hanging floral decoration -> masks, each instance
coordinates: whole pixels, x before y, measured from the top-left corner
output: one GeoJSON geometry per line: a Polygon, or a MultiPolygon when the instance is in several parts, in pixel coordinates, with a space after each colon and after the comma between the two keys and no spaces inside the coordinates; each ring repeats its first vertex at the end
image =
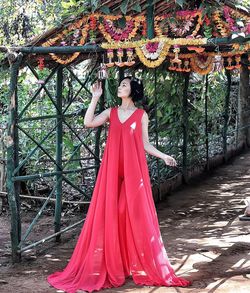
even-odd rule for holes
{"type": "Polygon", "coordinates": [[[230,32],[229,26],[226,22],[222,20],[222,12],[218,10],[214,12],[212,16],[213,19],[217,29],[221,35],[223,37],[227,37],[225,36],[229,35],[229,31],[230,32]]]}
{"type": "Polygon", "coordinates": [[[108,63],[106,63],[107,68],[108,67],[111,67],[115,65],[113,64],[115,64],[112,60],[114,56],[114,54],[113,49],[108,49],[107,51],[108,63]]]}
{"type": "Polygon", "coordinates": [[[126,66],[131,66],[135,64],[135,61],[132,59],[134,59],[134,55],[133,48],[127,48],[126,51],[127,57],[127,61],[125,63],[126,66]]]}
{"type": "Polygon", "coordinates": [[[142,34],[144,38],[145,37],[146,39],[147,33],[147,24],[145,19],[143,22],[142,34]]]}
{"type": "Polygon", "coordinates": [[[162,64],[166,57],[170,48],[170,45],[162,43],[163,42],[149,42],[140,47],[136,47],[135,50],[138,57],[142,63],[146,66],[150,68],[154,68],[160,66],[158,65],[162,64]]]}
{"type": "Polygon", "coordinates": [[[233,57],[234,56],[229,56],[227,59],[227,66],[224,67],[228,70],[240,69],[241,67],[240,60],[241,62],[241,57],[240,55],[236,55],[233,57]]]}
{"type": "Polygon", "coordinates": [[[112,49],[108,49],[107,51],[108,63],[106,63],[107,68],[108,67],[112,67],[115,65],[117,65],[119,67],[127,66],[131,66],[135,64],[133,48],[127,48],[126,51],[127,59],[128,60],[124,61],[122,59],[124,56],[124,49],[120,48],[118,48],[117,51],[117,57],[118,61],[114,62],[112,60],[114,57],[114,50],[112,49]]]}
{"type": "MultiPolygon", "coordinates": [[[[87,21],[85,20],[87,19],[83,18],[74,24],[69,25],[68,28],[65,29],[59,34],[55,37],[50,39],[46,42],[42,44],[43,47],[47,47],[57,45],[59,41],[61,46],[68,46],[66,45],[73,46],[83,46],[87,37],[88,33],[89,25],[88,23],[83,23],[87,21]],[[68,42],[64,41],[66,40],[68,35],[73,35],[69,40],[68,42]],[[79,37],[80,35],[80,38],[79,42],[77,41],[79,37]]],[[[60,56],[54,53],[49,53],[52,58],[52,59],[61,64],[66,64],[70,63],[77,58],[80,54],[80,52],[75,52],[69,56],[65,54],[65,59],[60,56]]]]}
{"type": "Polygon", "coordinates": [[[220,53],[218,53],[218,54],[214,56],[214,60],[212,72],[221,72],[223,70],[224,66],[224,59],[220,53]]]}
{"type": "Polygon", "coordinates": [[[179,58],[180,48],[179,46],[175,45],[173,50],[174,54],[174,58],[172,59],[170,59],[170,63],[169,70],[180,72],[183,71],[188,72],[190,71],[189,62],[190,61],[186,60],[184,62],[184,67],[182,67],[182,60],[179,58]]]}
{"type": "Polygon", "coordinates": [[[175,16],[168,14],[160,16],[156,16],[155,18],[154,27],[156,34],[158,37],[165,36],[169,36],[171,35],[175,37],[179,37],[190,36],[195,37],[198,33],[203,22],[202,19],[202,12],[201,10],[197,10],[193,11],[186,10],[184,11],[177,11],[175,16]]]}
{"type": "Polygon", "coordinates": [[[217,10],[213,13],[212,17],[215,23],[216,27],[219,32],[221,36],[226,37],[231,35],[232,33],[239,32],[246,34],[250,34],[250,17],[249,17],[230,7],[225,5],[222,10],[217,10]]]}
{"type": "Polygon", "coordinates": [[[97,15],[96,17],[93,13],[92,15],[90,15],[88,20],[89,22],[89,42],[93,44],[97,43],[96,42],[96,36],[97,20],[97,15]]]}
{"type": "Polygon", "coordinates": [[[122,62],[122,57],[124,56],[123,49],[122,48],[118,48],[117,53],[118,61],[114,63],[118,66],[121,67],[125,66],[124,62],[122,62]]]}
{"type": "MultiPolygon", "coordinates": [[[[124,28],[118,27],[114,22],[122,18],[124,16],[118,15],[119,16],[114,16],[108,15],[110,16],[104,16],[103,19],[103,23],[99,23],[99,28],[105,39],[109,42],[119,42],[121,41],[130,40],[136,36],[138,31],[141,26],[144,21],[145,23],[145,17],[143,16],[139,16],[135,17],[129,16],[124,17],[126,22],[125,21],[125,26],[124,28]]],[[[145,28],[142,29],[145,30],[145,28]]]]}
{"type": "Polygon", "coordinates": [[[196,39],[190,38],[177,38],[177,39],[165,37],[158,37],[148,40],[142,39],[144,40],[132,41],[117,42],[107,43],[102,43],[101,46],[102,48],[107,49],[129,48],[132,48],[141,47],[147,43],[150,42],[163,42],[171,46],[174,45],[185,46],[189,45],[194,46],[199,46],[207,44],[207,39],[205,38],[200,38],[196,39]]]}
{"type": "MultiPolygon", "coordinates": [[[[41,45],[45,47],[54,46],[83,46],[88,40],[88,43],[95,43],[97,35],[101,33],[107,42],[100,44],[102,48],[106,49],[106,54],[107,58],[106,67],[119,66],[132,66],[136,55],[144,65],[153,68],[159,66],[168,56],[170,63],[169,69],[179,71],[189,71],[194,69],[204,73],[212,66],[210,60],[213,59],[213,71],[222,70],[224,63],[224,59],[229,58],[225,65],[229,68],[240,68],[240,56],[250,49],[250,43],[240,44],[235,43],[230,46],[235,51],[218,53],[214,52],[205,52],[205,46],[208,40],[198,35],[204,22],[210,28],[214,24],[222,36],[227,36],[240,30],[246,33],[250,33],[250,18],[236,10],[226,6],[224,6],[221,10],[217,10],[212,14],[213,24],[210,18],[200,10],[191,11],[187,10],[179,11],[175,13],[175,18],[169,14],[155,17],[154,24],[156,37],[150,40],[146,39],[147,33],[147,25],[145,16],[143,15],[133,17],[120,15],[105,15],[96,13],[86,16],[67,26],[59,33],[41,45]],[[184,54],[180,51],[184,45],[189,50],[191,54],[184,54]],[[171,46],[174,48],[170,51],[171,46]],[[244,25],[242,28],[242,21],[244,25]]],[[[79,51],[72,54],[60,54],[50,53],[51,58],[60,64],[68,64],[76,59],[80,55],[79,51]]],[[[38,63],[39,68],[44,68],[44,63],[41,59],[38,63]]],[[[214,31],[213,35],[219,35],[214,31]]]]}
{"type": "Polygon", "coordinates": [[[225,19],[229,26],[231,31],[233,32],[238,31],[242,31],[246,34],[250,34],[250,17],[247,16],[232,8],[228,6],[224,6],[223,9],[223,14],[225,19]],[[245,23],[245,25],[241,25],[243,24],[244,21],[245,23]],[[240,22],[238,21],[241,20],[240,22]]]}
{"type": "Polygon", "coordinates": [[[162,42],[149,42],[140,47],[144,55],[147,59],[155,60],[158,59],[159,56],[164,46],[164,42],[160,41],[162,42]]]}
{"type": "Polygon", "coordinates": [[[201,53],[205,51],[205,48],[203,47],[192,46],[188,46],[187,49],[190,51],[195,51],[195,52],[200,54],[201,53]]]}
{"type": "Polygon", "coordinates": [[[232,48],[236,51],[243,51],[245,52],[250,51],[250,43],[242,44],[234,43],[233,45],[232,43],[232,48]]]}
{"type": "Polygon", "coordinates": [[[190,62],[191,68],[193,71],[202,75],[207,74],[213,69],[214,57],[212,56],[196,55],[191,58],[190,57],[190,62]]]}
{"type": "Polygon", "coordinates": [[[45,66],[44,61],[44,57],[39,57],[37,58],[38,64],[39,71],[40,69],[42,71],[43,70],[45,66]]]}
{"type": "Polygon", "coordinates": [[[148,40],[130,41],[122,42],[102,43],[101,46],[105,49],[107,49],[107,54],[108,60],[107,67],[112,67],[114,64],[112,60],[114,56],[113,50],[117,50],[117,54],[118,60],[115,64],[116,65],[120,67],[125,65],[128,66],[132,66],[131,59],[134,54],[130,51],[135,49],[136,54],[142,63],[146,66],[152,68],[159,66],[165,59],[168,54],[169,50],[172,45],[178,47],[178,48],[182,45],[202,45],[206,44],[207,40],[205,39],[189,39],[183,38],[175,39],[163,37],[148,40]],[[127,55],[130,59],[126,62],[122,62],[123,54],[123,49],[127,49],[127,55]]]}

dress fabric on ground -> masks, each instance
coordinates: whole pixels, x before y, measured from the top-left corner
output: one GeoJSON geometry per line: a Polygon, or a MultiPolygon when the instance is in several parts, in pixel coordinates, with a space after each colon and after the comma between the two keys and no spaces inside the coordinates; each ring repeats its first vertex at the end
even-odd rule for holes
{"type": "Polygon", "coordinates": [[[70,293],[75,293],[78,289],[91,292],[106,288],[119,287],[125,283],[127,277],[131,275],[135,284],[161,286],[188,286],[191,282],[176,276],[170,263],[161,237],[157,215],[153,199],[145,151],[143,146],[141,121],[144,111],[143,109],[138,109],[123,123],[119,120],[118,107],[111,108],[108,135],[104,152],[86,219],[69,262],[63,271],[56,272],[48,276],[47,280],[54,287],[70,293]]]}

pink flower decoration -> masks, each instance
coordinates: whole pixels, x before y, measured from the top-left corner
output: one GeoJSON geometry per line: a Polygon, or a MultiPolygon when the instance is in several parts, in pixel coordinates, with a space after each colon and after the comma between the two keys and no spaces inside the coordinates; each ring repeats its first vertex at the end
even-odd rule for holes
{"type": "Polygon", "coordinates": [[[158,42],[150,42],[146,44],[146,48],[149,53],[155,53],[157,51],[159,44],[158,42]]]}

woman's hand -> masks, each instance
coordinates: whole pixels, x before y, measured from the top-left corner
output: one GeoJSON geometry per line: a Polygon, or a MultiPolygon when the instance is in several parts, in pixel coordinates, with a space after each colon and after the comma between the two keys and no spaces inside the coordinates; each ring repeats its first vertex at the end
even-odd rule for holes
{"type": "Polygon", "coordinates": [[[177,166],[177,164],[176,160],[172,157],[165,154],[163,159],[167,165],[175,167],[177,166]]]}
{"type": "Polygon", "coordinates": [[[92,85],[92,99],[99,100],[99,99],[101,96],[103,92],[102,89],[102,82],[100,81],[98,81],[92,85]]]}

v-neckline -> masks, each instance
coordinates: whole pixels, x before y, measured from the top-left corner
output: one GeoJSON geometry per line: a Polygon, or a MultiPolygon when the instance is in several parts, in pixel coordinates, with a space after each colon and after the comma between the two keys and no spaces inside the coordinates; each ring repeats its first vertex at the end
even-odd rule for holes
{"type": "Polygon", "coordinates": [[[122,123],[119,117],[118,108],[117,106],[116,108],[116,112],[118,120],[121,125],[125,124],[134,114],[138,109],[139,111],[139,108],[138,108],[123,122],[122,123]]]}

